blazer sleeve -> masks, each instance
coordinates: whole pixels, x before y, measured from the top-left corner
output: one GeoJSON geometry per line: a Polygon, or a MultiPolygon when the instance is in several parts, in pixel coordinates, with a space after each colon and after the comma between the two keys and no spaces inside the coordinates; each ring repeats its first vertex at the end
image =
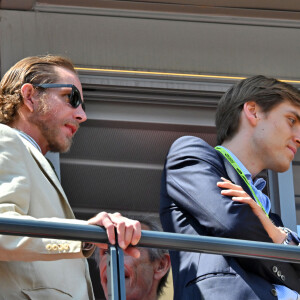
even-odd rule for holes
{"type": "Polygon", "coordinates": [[[238,184],[244,184],[240,182],[236,182],[240,178],[230,178],[226,171],[222,161],[214,149],[198,138],[194,137],[184,137],[177,140],[170,149],[165,165],[167,194],[171,197],[178,207],[190,215],[201,228],[205,228],[206,235],[268,242],[272,242],[268,235],[261,224],[248,205],[232,201],[231,198],[221,195],[221,189],[217,186],[217,182],[221,181],[221,177],[227,178],[238,184]]]}
{"type": "MultiPolygon", "coordinates": [[[[30,166],[27,161],[23,159],[22,154],[24,151],[24,145],[20,139],[13,134],[0,131],[0,217],[6,217],[26,219],[36,219],[28,214],[31,203],[31,197],[34,192],[31,188],[30,175],[30,166]]],[[[34,238],[19,236],[0,235],[0,261],[10,261],[14,260],[21,261],[29,261],[42,260],[46,261],[71,258],[81,258],[92,255],[94,248],[90,251],[82,251],[82,242],[78,241],[60,240],[44,238],[34,238]]],[[[86,224],[86,222],[78,220],[55,218],[42,218],[39,220],[86,224]]]]}

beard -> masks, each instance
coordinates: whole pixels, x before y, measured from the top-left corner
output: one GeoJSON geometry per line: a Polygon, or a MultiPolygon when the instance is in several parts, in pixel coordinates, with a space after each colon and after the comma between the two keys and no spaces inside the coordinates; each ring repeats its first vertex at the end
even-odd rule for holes
{"type": "Polygon", "coordinates": [[[29,120],[32,124],[36,125],[39,129],[41,134],[48,144],[48,150],[52,152],[56,152],[63,153],[69,151],[72,144],[73,138],[62,135],[61,131],[61,127],[66,123],[74,123],[74,121],[64,120],[64,122],[57,120],[55,111],[52,111],[42,103],[41,104],[38,110],[30,116],[29,120]]]}
{"type": "Polygon", "coordinates": [[[54,152],[64,153],[69,151],[71,147],[73,140],[72,138],[67,137],[61,138],[59,139],[60,130],[57,123],[52,125],[56,125],[55,127],[48,123],[41,120],[37,120],[36,124],[39,128],[41,133],[46,140],[47,140],[48,144],[49,151],[54,152]]]}

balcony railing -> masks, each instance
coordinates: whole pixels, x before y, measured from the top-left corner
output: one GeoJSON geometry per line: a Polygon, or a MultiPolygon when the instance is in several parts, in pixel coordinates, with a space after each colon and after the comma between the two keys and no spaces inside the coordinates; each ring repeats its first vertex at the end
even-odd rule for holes
{"type": "MultiPolygon", "coordinates": [[[[178,234],[152,231],[142,231],[142,236],[138,246],[143,247],[159,248],[171,250],[176,250],[192,252],[201,252],[239,257],[261,258],[286,262],[300,263],[300,247],[296,246],[290,246],[267,243],[233,239],[202,236],[178,234]]],[[[39,238],[45,237],[50,238],[70,240],[79,240],[84,242],[103,243],[108,243],[107,235],[104,229],[98,226],[77,224],[53,222],[49,222],[38,220],[26,220],[15,218],[8,218],[0,217],[0,234],[32,237],[39,238]]],[[[123,251],[118,247],[110,245],[108,264],[109,292],[110,299],[115,300],[126,300],[125,288],[124,263],[123,251]]]]}

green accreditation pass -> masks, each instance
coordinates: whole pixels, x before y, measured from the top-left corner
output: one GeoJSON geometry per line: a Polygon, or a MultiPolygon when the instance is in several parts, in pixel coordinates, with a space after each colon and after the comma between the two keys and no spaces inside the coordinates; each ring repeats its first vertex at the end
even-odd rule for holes
{"type": "Polygon", "coordinates": [[[229,162],[237,172],[243,180],[250,190],[255,200],[259,205],[267,216],[269,217],[266,211],[258,198],[255,193],[244,173],[240,168],[238,165],[228,152],[223,148],[219,146],[216,146],[215,149],[221,153],[229,162]]]}

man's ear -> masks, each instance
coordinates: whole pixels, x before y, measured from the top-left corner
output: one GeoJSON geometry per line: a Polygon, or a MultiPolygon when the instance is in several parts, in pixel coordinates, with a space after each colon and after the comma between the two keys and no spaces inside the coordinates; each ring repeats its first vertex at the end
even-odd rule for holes
{"type": "Polygon", "coordinates": [[[160,258],[157,262],[155,266],[154,275],[154,279],[160,281],[161,278],[167,273],[170,268],[171,265],[170,256],[169,254],[164,254],[164,256],[160,258]]]}
{"type": "Polygon", "coordinates": [[[34,111],[34,107],[33,98],[35,91],[34,87],[30,83],[26,83],[22,85],[21,89],[21,93],[23,100],[24,105],[27,107],[30,112],[32,112],[34,111]]]}
{"type": "Polygon", "coordinates": [[[249,122],[250,124],[254,126],[256,125],[258,120],[259,120],[258,116],[259,108],[256,102],[252,101],[251,101],[244,103],[243,109],[244,115],[245,113],[246,118],[249,122]]]}

